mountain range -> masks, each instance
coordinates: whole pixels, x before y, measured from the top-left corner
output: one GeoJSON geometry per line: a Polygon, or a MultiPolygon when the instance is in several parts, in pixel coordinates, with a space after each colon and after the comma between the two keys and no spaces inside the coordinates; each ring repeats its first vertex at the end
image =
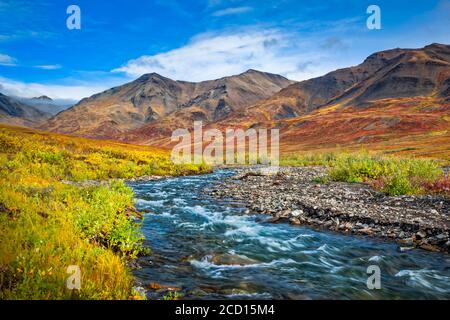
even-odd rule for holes
{"type": "Polygon", "coordinates": [[[71,101],[65,100],[59,100],[55,101],[49,97],[44,95],[42,96],[32,98],[14,97],[0,93],[0,123],[5,123],[13,125],[29,127],[38,127],[58,113],[72,106],[71,101]]]}
{"type": "Polygon", "coordinates": [[[146,74],[134,81],[118,87],[110,89],[86,99],[81,100],[78,104],[50,119],[42,128],[46,130],[97,138],[109,138],[118,136],[148,124],[157,124],[164,120],[184,127],[189,126],[193,120],[202,120],[206,123],[217,121],[224,118],[232,113],[246,108],[262,99],[268,98],[293,82],[281,76],[252,70],[248,70],[242,74],[209,81],[195,83],[182,81],[175,81],[155,73],[146,74]]]}
{"type": "MultiPolygon", "coordinates": [[[[450,119],[450,45],[433,44],[420,49],[393,49],[372,54],[359,65],[334,71],[320,77],[291,84],[270,97],[259,101],[247,107],[233,112],[224,118],[209,124],[209,127],[224,129],[228,127],[255,128],[279,128],[281,135],[280,140],[282,150],[286,152],[305,150],[331,150],[339,146],[359,148],[363,144],[375,149],[431,155],[437,152],[444,152],[450,145],[450,135],[448,131],[450,119]]],[[[170,116],[156,123],[148,123],[123,135],[114,138],[129,142],[170,147],[171,143],[169,138],[171,130],[183,126],[170,116]]]]}
{"type": "Polygon", "coordinates": [[[23,102],[18,99],[13,98],[0,93],[0,123],[5,123],[13,125],[22,126],[32,127],[36,126],[40,124],[51,117],[51,114],[42,111],[37,108],[27,104],[23,102]]]}
{"type": "Polygon", "coordinates": [[[32,106],[41,111],[49,114],[53,116],[69,108],[75,104],[74,101],[70,100],[59,99],[55,100],[43,94],[42,96],[30,98],[25,98],[15,97],[20,101],[25,104],[32,106]]]}
{"type": "Polygon", "coordinates": [[[360,108],[369,106],[375,101],[390,98],[395,98],[428,96],[449,99],[450,95],[450,45],[433,44],[420,49],[396,49],[379,52],[371,55],[362,63],[356,66],[337,70],[320,77],[296,83],[284,89],[270,98],[255,105],[242,112],[240,116],[247,116],[255,119],[263,117],[268,120],[276,120],[295,117],[329,106],[337,106],[341,108],[352,106],[360,108]]]}
{"type": "Polygon", "coordinates": [[[9,117],[22,117],[28,121],[35,117],[45,122],[33,121],[27,124],[37,126],[42,130],[94,138],[119,140],[142,144],[169,146],[171,132],[178,128],[191,128],[194,120],[202,120],[207,126],[222,129],[229,127],[253,128],[260,127],[280,128],[282,148],[289,151],[317,148],[326,149],[341,145],[358,145],[362,143],[374,143],[386,148],[389,141],[398,140],[401,146],[411,144],[411,136],[421,141],[429,141],[429,136],[449,142],[450,100],[450,45],[432,44],[420,49],[392,49],[372,54],[359,65],[334,71],[320,77],[298,82],[292,81],[279,75],[250,70],[238,75],[200,82],[175,81],[155,73],[146,74],[131,82],[94,95],[59,113],[46,120],[47,114],[32,107],[26,108],[17,101],[10,101],[2,95],[2,113],[9,117]]]}

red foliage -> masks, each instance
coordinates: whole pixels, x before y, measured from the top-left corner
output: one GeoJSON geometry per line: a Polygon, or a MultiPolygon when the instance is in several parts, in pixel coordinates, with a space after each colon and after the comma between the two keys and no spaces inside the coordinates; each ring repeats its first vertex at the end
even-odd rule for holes
{"type": "Polygon", "coordinates": [[[374,189],[381,190],[384,188],[385,184],[385,179],[383,177],[377,178],[379,179],[369,181],[369,185],[371,185],[374,189]]]}
{"type": "Polygon", "coordinates": [[[445,177],[438,180],[434,182],[425,184],[424,187],[426,190],[432,193],[436,193],[448,195],[450,196],[450,180],[448,175],[445,176],[445,177]]]}

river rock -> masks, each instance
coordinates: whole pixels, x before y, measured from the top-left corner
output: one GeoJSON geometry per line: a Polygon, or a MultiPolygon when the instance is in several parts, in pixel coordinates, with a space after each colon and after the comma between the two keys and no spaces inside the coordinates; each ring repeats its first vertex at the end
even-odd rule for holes
{"type": "Polygon", "coordinates": [[[161,290],[174,291],[181,291],[181,288],[173,286],[156,283],[152,282],[153,283],[149,283],[147,286],[148,289],[157,291],[161,290]]]}
{"type": "Polygon", "coordinates": [[[252,259],[245,256],[234,254],[214,254],[210,260],[213,264],[220,265],[238,265],[242,266],[247,265],[256,264],[259,262],[256,260],[252,259]]]}
{"type": "Polygon", "coordinates": [[[295,210],[291,212],[291,216],[296,218],[297,217],[301,215],[303,215],[303,210],[295,210]]]}
{"type": "Polygon", "coordinates": [[[427,235],[426,232],[422,231],[420,231],[416,233],[416,238],[419,240],[425,238],[426,238],[427,235]]]}

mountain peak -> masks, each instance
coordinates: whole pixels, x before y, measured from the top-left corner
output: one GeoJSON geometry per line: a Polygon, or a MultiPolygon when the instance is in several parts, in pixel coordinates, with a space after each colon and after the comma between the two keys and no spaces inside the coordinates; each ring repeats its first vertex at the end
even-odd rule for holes
{"type": "Polygon", "coordinates": [[[255,69],[249,69],[244,72],[240,74],[242,75],[247,74],[264,74],[266,73],[255,69]]]}
{"type": "Polygon", "coordinates": [[[271,81],[290,81],[292,85],[295,81],[292,81],[281,75],[262,71],[254,69],[248,69],[248,70],[236,76],[231,76],[233,77],[250,76],[250,77],[271,79],[271,81]]]}
{"type": "Polygon", "coordinates": [[[426,49],[448,49],[450,46],[445,44],[437,43],[433,43],[424,47],[426,49]]]}
{"type": "Polygon", "coordinates": [[[54,100],[49,97],[45,95],[44,95],[37,97],[33,97],[32,100],[50,101],[52,101],[54,100]]]}
{"type": "Polygon", "coordinates": [[[152,73],[148,73],[144,74],[137,79],[137,81],[147,81],[153,79],[169,79],[157,73],[153,72],[152,73]]]}

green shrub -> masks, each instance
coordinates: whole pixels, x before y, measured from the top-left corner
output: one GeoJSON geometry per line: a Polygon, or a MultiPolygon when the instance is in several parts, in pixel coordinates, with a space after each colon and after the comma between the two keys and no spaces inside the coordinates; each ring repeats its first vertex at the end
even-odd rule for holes
{"type": "Polygon", "coordinates": [[[390,195],[396,195],[415,194],[423,191],[423,185],[428,182],[433,181],[443,175],[438,162],[431,160],[424,159],[385,157],[363,153],[364,154],[341,155],[331,162],[328,172],[331,179],[335,181],[354,182],[368,182],[381,179],[383,183],[382,191],[390,195]]]}
{"type": "Polygon", "coordinates": [[[338,153],[295,155],[283,158],[280,163],[283,165],[304,166],[313,165],[322,165],[328,167],[328,176],[319,180],[324,182],[328,180],[355,183],[369,182],[373,185],[387,194],[392,195],[416,194],[425,192],[425,185],[435,181],[440,178],[443,174],[438,161],[426,159],[392,157],[369,153],[361,150],[359,153],[338,153]]]}

